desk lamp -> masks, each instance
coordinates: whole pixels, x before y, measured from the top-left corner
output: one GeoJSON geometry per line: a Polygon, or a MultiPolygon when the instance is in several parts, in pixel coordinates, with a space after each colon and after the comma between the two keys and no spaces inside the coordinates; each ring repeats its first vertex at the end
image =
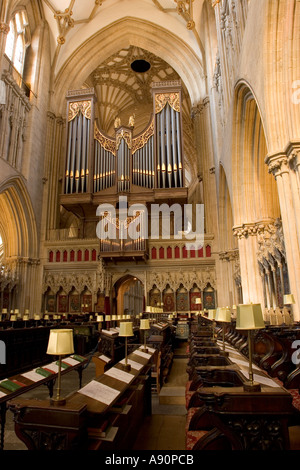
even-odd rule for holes
{"type": "Polygon", "coordinates": [[[110,329],[111,314],[110,316],[110,314],[106,314],[105,316],[106,328],[109,332],[110,329]]]}
{"type": "Polygon", "coordinates": [[[222,354],[224,355],[228,355],[229,354],[225,352],[225,323],[230,323],[231,321],[231,312],[229,308],[229,307],[217,308],[216,311],[215,321],[217,322],[221,322],[222,324],[222,328],[223,346],[223,350],[222,354]]]}
{"type": "MultiPolygon", "coordinates": [[[[285,294],[284,297],[284,302],[283,300],[284,305],[290,305],[295,304],[295,302],[294,295],[292,294],[285,294]]],[[[291,310],[291,314],[292,320],[293,322],[293,313],[291,310]]]]}
{"type": "Polygon", "coordinates": [[[62,405],[65,403],[65,399],[60,397],[61,385],[61,356],[74,353],[73,334],[73,329],[56,329],[54,330],[50,330],[49,340],[48,343],[47,354],[52,355],[59,356],[58,373],[58,379],[57,394],[56,398],[50,400],[51,404],[58,405],[62,405]]]}
{"type": "Polygon", "coordinates": [[[208,319],[212,321],[213,322],[212,327],[212,335],[213,341],[215,338],[215,333],[214,335],[215,327],[216,310],[217,309],[209,309],[208,312],[208,319]]]}
{"type": "Polygon", "coordinates": [[[97,320],[98,326],[98,330],[101,330],[103,319],[103,315],[97,315],[96,322],[97,320]]]}
{"type": "Polygon", "coordinates": [[[141,319],[140,322],[140,330],[144,330],[144,347],[143,351],[147,353],[148,351],[147,347],[146,346],[146,330],[149,330],[150,328],[149,320],[147,319],[141,319]]]}
{"type": "Polygon", "coordinates": [[[26,328],[27,322],[29,319],[29,315],[30,314],[26,313],[27,312],[26,310],[24,314],[23,316],[23,320],[25,324],[25,328],[26,328]]]}
{"type": "Polygon", "coordinates": [[[252,339],[251,332],[252,330],[261,329],[265,328],[265,324],[263,318],[261,306],[260,304],[246,304],[237,306],[237,311],[236,330],[248,330],[248,339],[249,361],[249,382],[244,385],[244,391],[260,391],[260,384],[253,381],[252,360],[252,339]]]}
{"type": "Polygon", "coordinates": [[[132,322],[121,322],[120,325],[119,337],[125,337],[125,364],[122,366],[124,370],[129,371],[131,370],[131,365],[127,363],[127,338],[133,336],[134,336],[133,331],[133,327],[132,322]]]}

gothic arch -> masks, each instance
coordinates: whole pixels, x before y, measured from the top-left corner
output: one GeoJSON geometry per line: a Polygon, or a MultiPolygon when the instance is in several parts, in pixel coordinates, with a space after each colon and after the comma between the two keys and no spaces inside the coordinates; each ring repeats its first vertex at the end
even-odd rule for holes
{"type": "Polygon", "coordinates": [[[300,130],[299,97],[300,84],[299,80],[300,72],[300,3],[296,0],[268,0],[265,4],[266,25],[267,24],[265,35],[265,69],[264,78],[265,82],[264,87],[266,96],[265,101],[267,131],[270,144],[268,150],[270,154],[272,154],[285,149],[289,142],[295,140],[299,141],[300,130]]]}
{"type": "Polygon", "coordinates": [[[280,216],[280,212],[277,189],[275,180],[268,172],[268,168],[264,161],[268,151],[263,122],[257,101],[253,92],[247,83],[241,81],[236,85],[235,95],[233,129],[232,152],[232,197],[234,220],[234,225],[241,225],[246,222],[249,223],[255,223],[259,220],[270,219],[274,220],[280,216]]]}
{"type": "Polygon", "coordinates": [[[203,69],[203,65],[195,53],[180,38],[161,27],[137,18],[126,17],[111,24],[99,31],[80,46],[70,57],[60,69],[54,81],[55,97],[52,106],[55,112],[65,113],[65,95],[67,90],[80,88],[89,74],[94,70],[95,66],[119,50],[130,45],[135,45],[156,54],[168,63],[177,71],[188,90],[193,105],[198,103],[205,95],[204,74],[199,73],[203,69]]]}
{"type": "Polygon", "coordinates": [[[6,252],[6,258],[16,258],[37,259],[38,255],[38,244],[35,218],[28,192],[23,181],[19,178],[12,178],[5,182],[0,187],[0,209],[1,215],[0,226],[6,252]]]}
{"type": "Polygon", "coordinates": [[[228,250],[236,248],[236,242],[233,236],[232,230],[233,226],[233,216],[232,209],[231,198],[228,187],[226,174],[222,164],[220,164],[219,179],[219,225],[220,231],[219,235],[220,243],[220,251],[228,250]]]}

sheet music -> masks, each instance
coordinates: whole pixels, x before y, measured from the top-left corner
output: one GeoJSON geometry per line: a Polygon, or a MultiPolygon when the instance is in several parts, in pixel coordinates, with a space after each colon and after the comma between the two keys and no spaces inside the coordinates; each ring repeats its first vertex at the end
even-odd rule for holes
{"type": "Polygon", "coordinates": [[[70,366],[79,365],[77,364],[81,361],[74,360],[76,359],[69,357],[64,358],[66,359],[62,359],[62,361],[70,365],[70,366]]]}
{"type": "Polygon", "coordinates": [[[22,374],[21,375],[30,380],[34,382],[37,382],[43,379],[43,377],[39,374],[34,371],[36,370],[33,370],[22,374]]]}
{"type": "Polygon", "coordinates": [[[110,329],[111,330],[102,330],[102,333],[113,336],[114,335],[118,334],[118,332],[114,331],[110,329]]]}
{"type": "Polygon", "coordinates": [[[47,368],[54,372],[54,373],[58,373],[59,369],[58,365],[54,362],[53,363],[43,366],[43,368],[47,368]]]}
{"type": "Polygon", "coordinates": [[[111,361],[111,358],[107,357],[103,355],[99,356],[99,359],[101,359],[105,362],[107,363],[111,361]]]}
{"type": "Polygon", "coordinates": [[[93,380],[77,392],[94,399],[107,405],[111,404],[113,401],[120,393],[119,391],[114,389],[94,380],[93,380]]]}
{"type": "Polygon", "coordinates": [[[145,353],[141,351],[138,349],[134,351],[134,355],[135,354],[139,355],[147,359],[149,359],[151,356],[151,354],[145,353]]]}
{"type": "MultiPolygon", "coordinates": [[[[130,364],[133,369],[138,370],[142,369],[143,368],[143,364],[140,364],[130,359],[129,360],[128,358],[127,363],[130,364]]],[[[122,359],[124,360],[120,361],[121,364],[125,364],[125,359],[122,359]]]]}
{"type": "Polygon", "coordinates": [[[103,374],[109,376],[126,383],[128,384],[129,383],[134,379],[134,375],[130,374],[130,373],[123,371],[114,367],[111,368],[103,374]]]}

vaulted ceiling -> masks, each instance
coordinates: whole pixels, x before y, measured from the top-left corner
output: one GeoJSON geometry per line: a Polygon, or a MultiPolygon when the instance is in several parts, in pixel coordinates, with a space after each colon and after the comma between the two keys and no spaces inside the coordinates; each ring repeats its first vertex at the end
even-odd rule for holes
{"type": "MultiPolygon", "coordinates": [[[[197,32],[199,27],[193,18],[197,18],[199,22],[201,8],[204,0],[189,0],[185,1],[176,0],[43,0],[45,16],[50,28],[52,70],[54,77],[75,51],[91,37],[105,27],[126,16],[138,18],[157,25],[169,31],[172,35],[176,34],[197,53],[201,62],[202,57],[201,43],[197,32]]],[[[120,117],[122,124],[127,124],[130,115],[135,115],[135,134],[141,132],[147,125],[150,119],[153,108],[151,92],[151,83],[155,81],[174,80],[182,79],[171,65],[154,53],[143,48],[132,45],[124,44],[124,48],[117,50],[110,56],[100,63],[95,63],[95,68],[85,79],[81,87],[94,87],[97,99],[97,114],[98,124],[103,131],[109,135],[113,135],[114,131],[113,123],[116,116],[120,117]],[[137,60],[148,64],[148,70],[134,70],[132,64],[137,60]]],[[[185,85],[182,80],[183,90],[183,112],[185,145],[190,174],[195,173],[195,154],[192,133],[192,125],[190,116],[191,102],[185,85]]]]}

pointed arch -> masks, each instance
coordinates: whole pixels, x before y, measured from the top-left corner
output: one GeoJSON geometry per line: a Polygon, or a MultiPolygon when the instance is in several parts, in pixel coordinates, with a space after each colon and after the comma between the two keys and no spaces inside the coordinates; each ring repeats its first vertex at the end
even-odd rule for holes
{"type": "Polygon", "coordinates": [[[11,178],[0,185],[0,213],[1,211],[0,227],[6,254],[6,258],[12,258],[16,257],[38,259],[38,241],[35,217],[31,202],[26,186],[21,178],[11,178]]]}
{"type": "Polygon", "coordinates": [[[205,85],[204,74],[198,71],[204,70],[200,59],[188,45],[174,34],[159,26],[137,18],[127,17],[114,22],[96,33],[86,41],[71,55],[58,72],[53,85],[55,89],[55,100],[52,104],[56,111],[65,114],[65,97],[67,90],[80,88],[89,74],[95,69],[95,65],[100,63],[122,48],[134,45],[157,55],[171,65],[177,72],[186,86],[189,93],[192,105],[197,104],[205,95],[205,85]]]}

